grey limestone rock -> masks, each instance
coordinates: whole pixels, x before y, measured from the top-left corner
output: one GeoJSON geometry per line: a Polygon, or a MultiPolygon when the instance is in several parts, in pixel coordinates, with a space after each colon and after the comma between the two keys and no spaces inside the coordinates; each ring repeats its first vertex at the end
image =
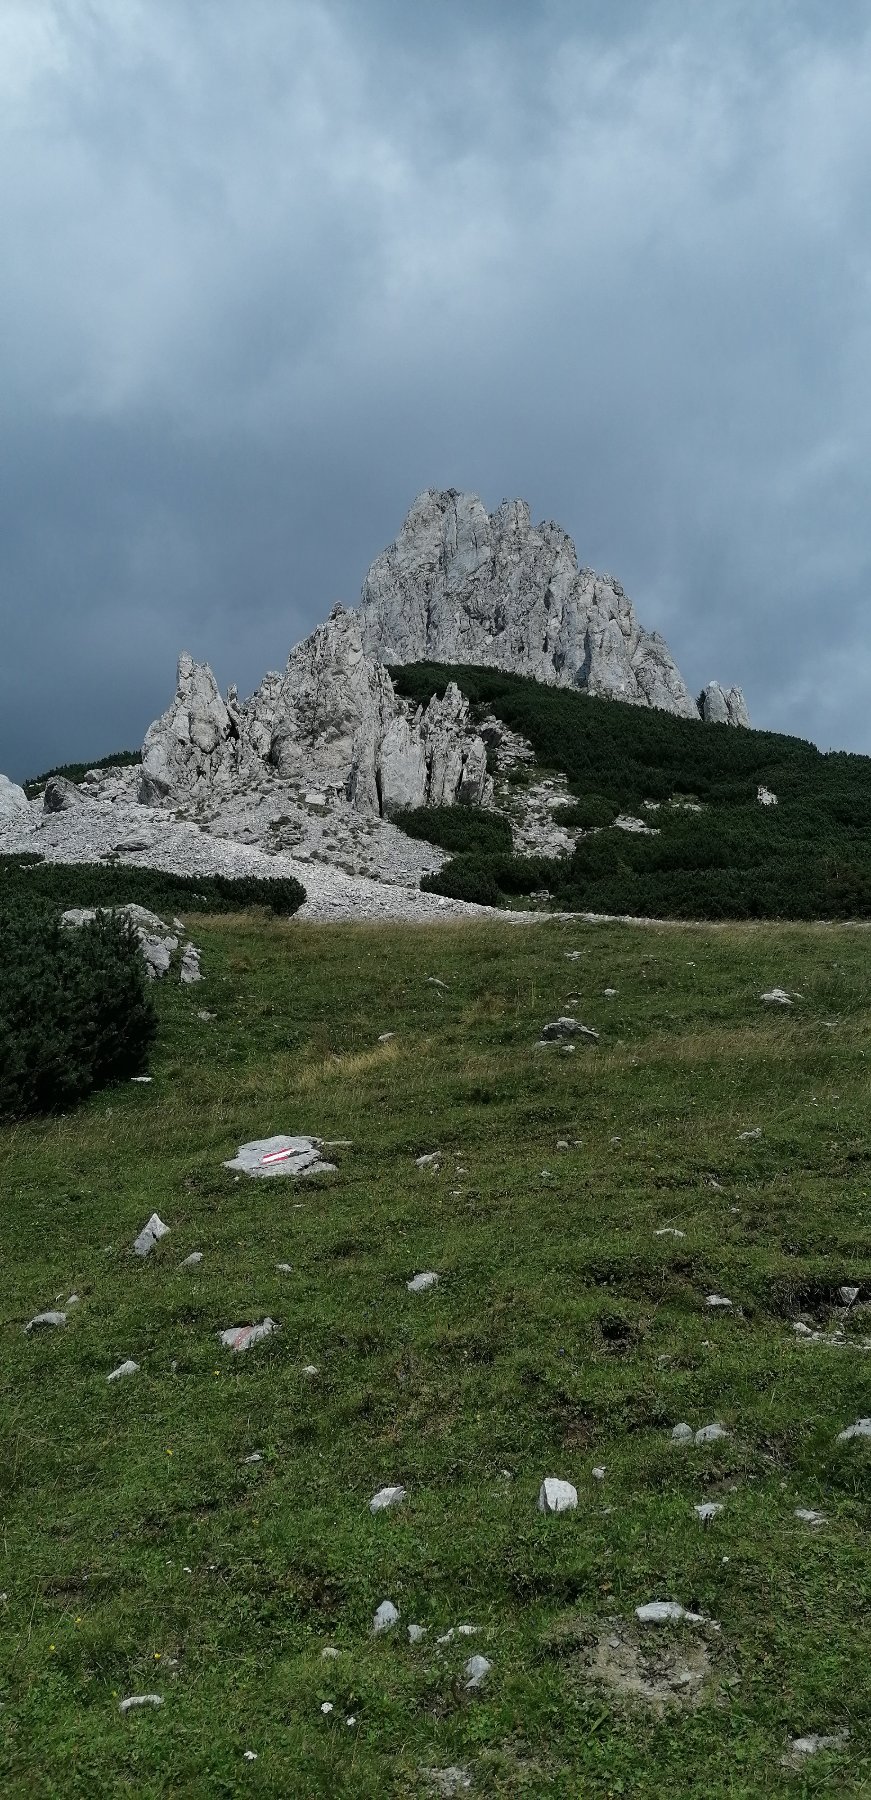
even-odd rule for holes
{"type": "Polygon", "coordinates": [[[134,1241],[134,1251],[140,1258],[146,1258],[159,1240],[169,1233],[169,1228],[160,1218],[158,1214],[154,1211],[134,1241]]]}
{"type": "Polygon", "coordinates": [[[578,1037],[589,1042],[598,1042],[599,1032],[579,1022],[575,1017],[562,1016],[556,1020],[544,1025],[542,1029],[542,1042],[560,1041],[578,1037]]]}
{"type": "Polygon", "coordinates": [[[749,727],[750,721],[746,703],[742,690],[735,686],[725,690],[718,681],[708,682],[699,697],[697,702],[699,714],[704,721],[744,727],[749,727]]]}
{"type": "Polygon", "coordinates": [[[322,1140],[307,1136],[292,1136],[278,1135],[262,1140],[255,1140],[241,1146],[235,1158],[225,1161],[223,1167],[244,1172],[254,1177],[269,1177],[281,1175],[312,1175],[335,1171],[335,1165],[323,1159],[320,1153],[322,1140]]]}
{"type": "Polygon", "coordinates": [[[0,830],[5,823],[12,821],[29,810],[29,802],[23,789],[4,775],[0,775],[0,830]]]}
{"type": "Polygon", "coordinates": [[[47,782],[43,797],[43,808],[46,813],[55,813],[71,809],[87,803],[78,785],[62,776],[53,776],[47,782]]]}
{"type": "Polygon", "coordinates": [[[149,727],[143,746],[138,795],[144,803],[154,805],[170,798],[196,802],[210,800],[215,794],[231,792],[234,773],[234,749],[239,737],[239,721],[221,697],[209,666],[197,663],[186,651],[178,659],[176,695],[167,711],[149,727]]]}
{"type": "MultiPolygon", "coordinates": [[[[388,665],[425,659],[493,666],[532,676],[538,680],[697,718],[701,707],[692,698],[661,635],[643,631],[619,581],[579,567],[573,540],[555,523],[532,524],[526,501],[504,501],[491,515],[475,494],[429,489],[417,496],[394,542],[372,563],[363,585],[360,610],[365,651],[388,665]]],[[[738,690],[725,691],[713,684],[730,723],[746,722],[746,710],[738,690]]]]}

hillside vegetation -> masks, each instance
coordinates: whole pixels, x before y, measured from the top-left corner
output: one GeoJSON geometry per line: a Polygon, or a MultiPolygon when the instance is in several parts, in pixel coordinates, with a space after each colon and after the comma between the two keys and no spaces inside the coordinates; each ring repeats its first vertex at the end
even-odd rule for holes
{"type": "Polygon", "coordinates": [[[838,752],[822,753],[804,740],[773,733],[697,723],[660,712],[577,694],[491,669],[420,664],[390,671],[400,691],[423,704],[453,678],[472,702],[477,718],[491,711],[532,743],[539,767],[564,773],[580,810],[563,821],[598,828],[567,857],[524,859],[470,845],[423,886],[461,899],[507,899],[545,888],[558,909],[680,918],[862,918],[871,916],[871,758],[838,752]],[[607,823],[618,812],[635,814],[656,830],[651,835],[631,834],[607,823]],[[777,805],[761,806],[756,795],[760,785],[777,795],[777,805]]]}
{"type": "Polygon", "coordinates": [[[625,928],[559,924],[328,928],[249,915],[198,919],[205,981],[193,991],[161,983],[151,1085],[120,1084],[69,1116],[0,1130],[0,1282],[3,1349],[2,1794],[63,1800],[252,1794],[418,1800],[439,1792],[427,1770],[466,1770],[474,1795],[685,1797],[867,1795],[871,1784],[866,1632],[870,1441],[836,1436],[868,1411],[871,1251],[867,1106],[871,1003],[867,931],[840,927],[625,928]],[[246,1140],[303,1131],[335,1141],[336,1172],[313,1181],[241,1179],[222,1166],[246,1140]],[[571,1055],[536,1048],[543,1024],[569,1010],[601,1034],[571,1055]],[[270,1315],[280,1331],[236,1356],[217,1333],[270,1315]],[[577,1510],[544,1518],[536,1498],[548,1475],[576,1485],[577,1510]],[[645,1626],[634,1610],[653,1600],[677,1601],[704,1622],[645,1626]],[[155,1209],[170,1229],[144,1264],[132,1241],[155,1209]],[[24,1333],[28,1319],[76,1294],[64,1328],[24,1333]],[[675,1447],[672,1429],[722,1423],[717,1441],[675,1447]],[[403,1504],[373,1517],[368,1501],[386,1483],[407,1488],[403,1504]],[[373,1613],[388,1598],[402,1615],[392,1632],[372,1637],[373,1613]],[[478,1691],[468,1691],[465,1664],[476,1653],[493,1665],[478,1691]],[[769,1009],[759,995],[777,984],[800,994],[791,1008],[769,1009]],[[120,1715],[120,1699],[150,1692],[164,1705],[120,1715]],[[789,1748],[809,1732],[835,1740],[813,1757],[789,1748]],[[428,1269],[441,1278],[429,1293],[409,1293],[408,1280],[428,1269]],[[106,1376],[130,1357],[140,1372],[110,1384],[106,1376]],[[706,1528],[693,1509],[706,1501],[723,1508],[706,1528]]]}

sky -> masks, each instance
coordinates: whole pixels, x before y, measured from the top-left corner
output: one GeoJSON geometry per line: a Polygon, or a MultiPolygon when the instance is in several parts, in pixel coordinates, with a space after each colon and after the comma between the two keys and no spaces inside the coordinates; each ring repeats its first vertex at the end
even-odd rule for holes
{"type": "Polygon", "coordinates": [[[451,486],[479,493],[489,508],[516,496],[572,534],[582,564],[619,577],[646,628],[662,631],[693,691],[711,678],[744,686],[754,723],[871,754],[871,508],[871,13],[866,0],[312,0],[0,0],[0,770],[19,780],[55,764],[136,746],[173,693],[177,654],[185,648],[247,694],[338,601],[355,604],[368,564],[391,541],[420,489],[451,486]]]}

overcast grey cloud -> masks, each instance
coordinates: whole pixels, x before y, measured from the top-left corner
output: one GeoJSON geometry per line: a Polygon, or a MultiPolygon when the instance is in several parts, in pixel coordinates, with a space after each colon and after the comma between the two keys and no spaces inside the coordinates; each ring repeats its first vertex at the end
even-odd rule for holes
{"type": "Polygon", "coordinates": [[[246,692],[340,599],[354,602],[366,569],[425,485],[471,487],[491,506],[516,494],[572,532],[582,562],[619,575],[646,626],[663,630],[688,681],[742,682],[756,722],[869,753],[871,540],[866,489],[871,437],[871,25],[868,5],[704,0],[186,0],[0,0],[0,610],[0,769],[18,778],[55,762],[137,744],[172,692],[176,653],[185,646],[246,692]]]}

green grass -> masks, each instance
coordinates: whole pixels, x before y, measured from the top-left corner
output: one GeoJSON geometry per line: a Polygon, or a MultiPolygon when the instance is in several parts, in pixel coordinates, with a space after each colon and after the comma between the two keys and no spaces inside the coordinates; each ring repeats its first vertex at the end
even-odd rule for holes
{"type": "Polygon", "coordinates": [[[69,1117],[19,1125],[0,1134],[3,1424],[1,1786],[4,1796],[422,1796],[424,1766],[468,1766],[476,1794],[686,1796],[867,1794],[871,1789],[867,1644],[868,1444],[834,1445],[836,1431],[871,1410],[870,1357],[794,1340],[792,1318],[837,1319],[836,1287],[853,1281],[871,1298],[868,1108],[871,995],[867,932],[846,928],[337,927],[243,917],[197,918],[205,983],[162,989],[153,1085],[112,1088],[69,1117]],[[595,1684],[587,1660],[595,1633],[651,1598],[672,1598],[719,1621],[720,1633],[667,1627],[659,1643],[709,1646],[711,1675],[697,1707],[656,1713],[595,1684]],[[353,1140],[322,1182],[237,1180],[220,1165],[244,1140],[282,1130],[353,1140]],[[533,1048],[542,1024],[570,1006],[602,1033],[599,1046],[566,1056],[533,1048]],[[847,1727],[848,1750],[783,1768],[789,1737],[847,1727]],[[282,1332],[239,1358],[218,1345],[219,1329],[270,1314],[282,1332]],[[576,1483],[578,1511],[550,1520],[536,1513],[538,1485],[550,1473],[576,1483]],[[718,1419],[731,1436],[706,1448],[672,1449],[671,1426],[718,1419]],[[76,1291],[66,1330],[26,1338],[25,1320],[76,1291]],[[132,1238],[155,1208],[172,1230],[144,1265],[131,1255],[132,1238]],[[479,1696],[463,1692],[462,1665],[473,1650],[494,1664],[479,1696]],[[409,1488],[404,1507],[373,1519],[367,1501],[390,1481],[409,1488]],[[401,1607],[402,1627],[373,1643],[369,1622],[384,1597],[401,1607]],[[774,983],[803,993],[792,1012],[770,1012],[758,996],[774,983]],[[119,1717],[118,1698],[155,1688],[162,1710],[119,1717]],[[441,1272],[436,1292],[411,1297],[404,1282],[425,1267],[441,1272]],[[726,1510],[703,1532],[692,1505],[713,1496],[726,1510]],[[435,1636],[468,1620],[480,1635],[436,1649],[435,1636]],[[830,1522],[816,1533],[793,1518],[796,1505],[820,1508],[830,1522]],[[142,1364],[134,1379],[107,1386],[106,1373],[127,1356],[142,1364]],[[742,1310],[721,1317],[704,1309],[715,1290],[742,1310]],[[441,1170],[417,1170],[414,1157],[438,1147],[441,1170]],[[404,1636],[411,1620],[430,1628],[416,1649],[404,1636]],[[205,1252],[199,1272],[177,1266],[193,1248],[205,1252]]]}

